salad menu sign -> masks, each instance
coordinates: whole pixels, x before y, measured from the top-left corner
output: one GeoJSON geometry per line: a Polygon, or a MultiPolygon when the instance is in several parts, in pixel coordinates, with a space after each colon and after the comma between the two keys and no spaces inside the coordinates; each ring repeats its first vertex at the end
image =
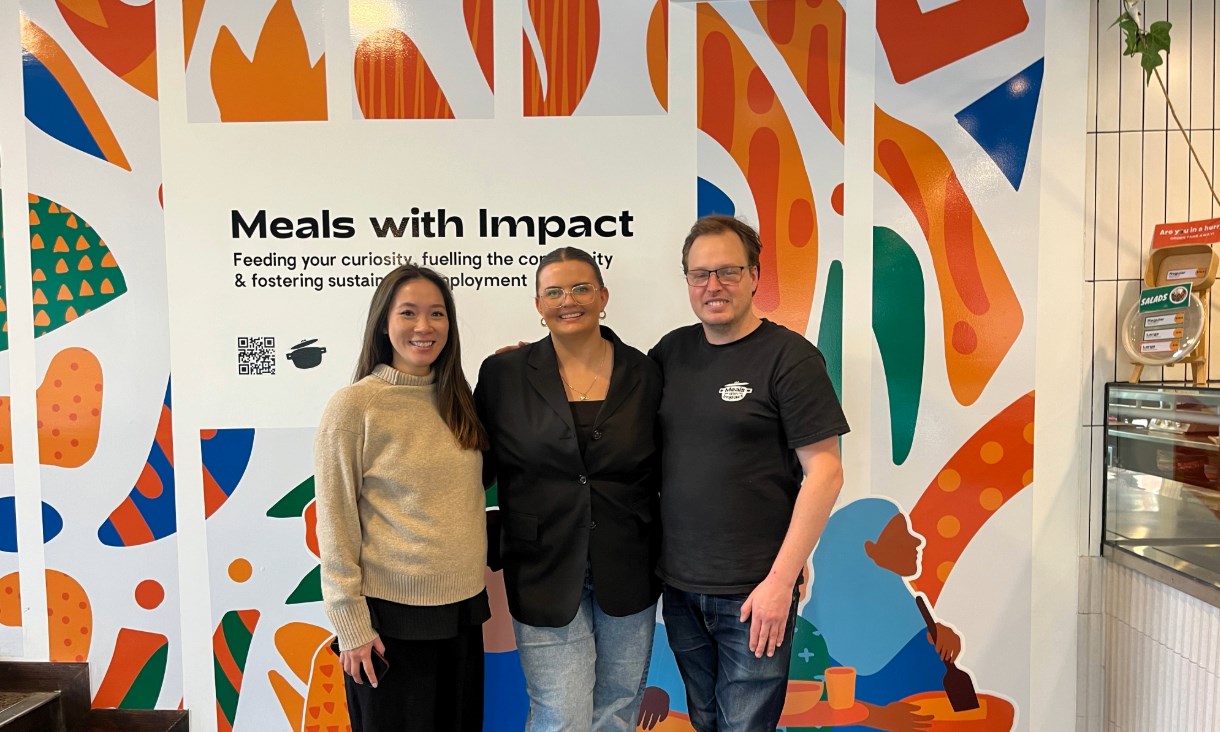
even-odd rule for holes
{"type": "Polygon", "coordinates": [[[1143,319],[1143,332],[1139,348],[1141,353],[1172,353],[1178,351],[1184,331],[1186,310],[1190,302],[1191,283],[1142,289],[1139,303],[1139,317],[1143,319]]]}

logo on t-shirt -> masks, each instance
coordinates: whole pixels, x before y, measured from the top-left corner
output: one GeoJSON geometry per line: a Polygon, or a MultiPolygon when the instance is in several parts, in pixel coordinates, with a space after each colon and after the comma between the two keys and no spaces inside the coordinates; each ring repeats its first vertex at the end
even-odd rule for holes
{"type": "Polygon", "coordinates": [[[747,386],[748,382],[737,381],[729,383],[719,389],[719,393],[723,401],[730,402],[735,402],[740,401],[753,390],[747,386]]]}

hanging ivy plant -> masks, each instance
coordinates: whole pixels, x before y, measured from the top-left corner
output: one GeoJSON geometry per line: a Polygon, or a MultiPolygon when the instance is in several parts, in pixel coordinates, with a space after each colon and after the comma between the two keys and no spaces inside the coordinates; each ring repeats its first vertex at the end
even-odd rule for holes
{"type": "Polygon", "coordinates": [[[1168,21],[1155,21],[1144,31],[1131,13],[1130,7],[1126,6],[1123,12],[1111,27],[1118,25],[1125,35],[1124,57],[1139,56],[1141,65],[1145,73],[1145,82],[1148,84],[1155,69],[1164,63],[1161,53],[1169,54],[1170,48],[1170,31],[1173,25],[1168,21]]]}

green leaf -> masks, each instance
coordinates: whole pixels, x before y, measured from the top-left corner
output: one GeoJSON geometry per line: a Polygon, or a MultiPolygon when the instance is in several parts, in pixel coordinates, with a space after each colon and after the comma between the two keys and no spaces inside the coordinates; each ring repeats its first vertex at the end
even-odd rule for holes
{"type": "Polygon", "coordinates": [[[286,604],[300,604],[322,601],[322,596],[320,582],[320,565],[312,570],[304,577],[286,600],[286,604]]]}
{"type": "Polygon", "coordinates": [[[299,484],[267,511],[267,517],[280,518],[301,517],[305,509],[315,498],[315,491],[314,476],[311,476],[299,484]]]}

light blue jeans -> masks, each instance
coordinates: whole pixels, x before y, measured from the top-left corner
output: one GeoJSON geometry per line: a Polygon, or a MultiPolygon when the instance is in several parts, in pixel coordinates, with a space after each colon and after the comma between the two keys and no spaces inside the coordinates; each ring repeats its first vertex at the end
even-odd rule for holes
{"type": "Polygon", "coordinates": [[[513,620],[515,636],[531,704],[526,732],[592,731],[597,732],[630,732],[635,729],[650,659],[656,616],[656,605],[627,617],[608,616],[598,605],[587,574],[579,607],[573,620],[566,626],[555,628],[530,626],[513,620]]]}

